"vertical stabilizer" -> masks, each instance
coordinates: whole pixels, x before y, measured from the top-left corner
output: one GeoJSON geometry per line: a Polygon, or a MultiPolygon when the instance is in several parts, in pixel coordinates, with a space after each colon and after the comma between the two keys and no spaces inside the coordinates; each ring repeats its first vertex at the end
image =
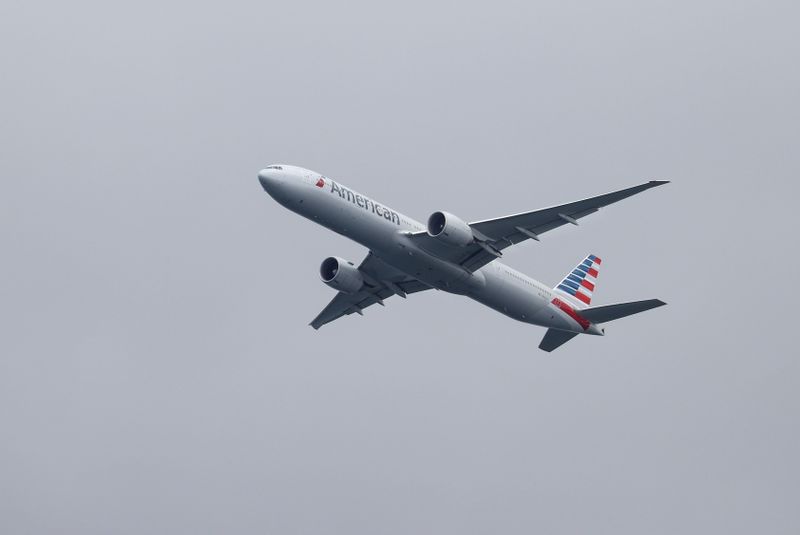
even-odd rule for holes
{"type": "Polygon", "coordinates": [[[557,285],[555,290],[567,295],[586,306],[590,305],[601,263],[601,259],[591,253],[557,285]]]}

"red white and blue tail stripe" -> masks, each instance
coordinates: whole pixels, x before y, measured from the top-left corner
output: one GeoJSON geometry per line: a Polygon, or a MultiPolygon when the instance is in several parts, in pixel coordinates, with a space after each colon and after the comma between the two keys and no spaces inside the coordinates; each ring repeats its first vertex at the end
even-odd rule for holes
{"type": "Polygon", "coordinates": [[[590,255],[570,273],[557,285],[556,290],[560,291],[574,298],[586,305],[590,304],[601,262],[600,258],[594,255],[590,255]]]}

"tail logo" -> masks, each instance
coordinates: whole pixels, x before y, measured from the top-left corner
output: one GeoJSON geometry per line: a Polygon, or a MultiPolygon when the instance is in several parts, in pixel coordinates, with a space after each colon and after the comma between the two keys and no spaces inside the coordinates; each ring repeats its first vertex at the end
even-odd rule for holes
{"type": "Polygon", "coordinates": [[[557,289],[571,296],[588,305],[590,304],[601,262],[600,258],[594,255],[590,255],[561,281],[557,287],[557,289]]]}

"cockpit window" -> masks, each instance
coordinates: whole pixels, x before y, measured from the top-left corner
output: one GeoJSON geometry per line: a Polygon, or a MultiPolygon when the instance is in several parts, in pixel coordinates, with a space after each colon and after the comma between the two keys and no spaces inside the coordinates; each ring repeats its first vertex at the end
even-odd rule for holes
{"type": "Polygon", "coordinates": [[[270,169],[283,170],[282,166],[277,165],[273,165],[271,166],[267,166],[266,169],[270,169]]]}

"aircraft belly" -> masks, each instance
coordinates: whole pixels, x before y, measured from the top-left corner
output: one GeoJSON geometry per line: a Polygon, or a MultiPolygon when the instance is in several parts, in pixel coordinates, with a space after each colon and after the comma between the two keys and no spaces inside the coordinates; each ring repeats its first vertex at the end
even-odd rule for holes
{"type": "Polygon", "coordinates": [[[452,293],[465,294],[483,286],[485,282],[482,273],[471,273],[458,266],[431,256],[421,251],[403,245],[402,236],[398,235],[393,241],[395,242],[393,247],[385,242],[379,244],[385,247],[371,247],[383,260],[402,272],[435,288],[452,293]]]}
{"type": "Polygon", "coordinates": [[[543,307],[545,307],[545,302],[534,293],[526,287],[506,278],[500,265],[496,263],[491,263],[479,271],[485,274],[486,285],[478,291],[468,294],[471,298],[501,313],[519,321],[535,324],[540,324],[537,319],[543,307]]]}

